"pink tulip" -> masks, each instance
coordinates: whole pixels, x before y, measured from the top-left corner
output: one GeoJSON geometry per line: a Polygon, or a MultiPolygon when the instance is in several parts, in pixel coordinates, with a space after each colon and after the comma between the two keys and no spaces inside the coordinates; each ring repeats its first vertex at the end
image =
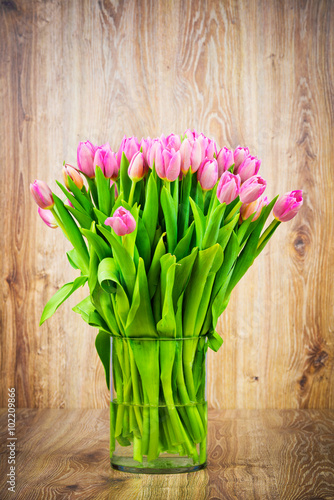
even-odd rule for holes
{"type": "Polygon", "coordinates": [[[207,158],[201,165],[198,171],[198,180],[203,190],[207,191],[213,188],[217,182],[218,178],[218,165],[215,159],[211,160],[207,158]]]}
{"type": "Polygon", "coordinates": [[[244,160],[237,168],[234,168],[234,173],[238,174],[240,177],[242,182],[246,181],[249,178],[257,174],[259,170],[262,161],[255,156],[248,155],[244,160]]]}
{"type": "Polygon", "coordinates": [[[235,175],[228,171],[225,171],[222,175],[219,182],[217,189],[217,196],[221,204],[222,203],[226,203],[227,205],[233,201],[239,195],[240,189],[240,179],[239,175],[235,175]]]}
{"type": "Polygon", "coordinates": [[[78,169],[88,177],[93,179],[95,176],[94,160],[95,150],[95,146],[89,141],[84,142],[80,142],[77,151],[77,159],[78,169]]]}
{"type": "Polygon", "coordinates": [[[136,222],[134,218],[131,213],[122,206],[120,206],[114,213],[112,217],[110,217],[105,220],[105,224],[111,226],[115,232],[119,236],[123,236],[131,233],[135,230],[136,226],[136,222]]]}
{"type": "Polygon", "coordinates": [[[187,139],[193,140],[197,138],[200,134],[194,129],[193,130],[187,129],[184,134],[184,137],[185,135],[187,139]]]}
{"type": "Polygon", "coordinates": [[[146,172],[144,156],[142,152],[139,151],[133,156],[128,169],[128,174],[131,180],[136,181],[137,181],[141,180],[144,176],[146,172]]]}
{"type": "Polygon", "coordinates": [[[215,158],[216,155],[217,157],[217,149],[215,141],[212,140],[207,137],[202,133],[198,136],[197,141],[200,143],[201,147],[202,156],[202,160],[203,162],[205,158],[211,159],[211,160],[215,158]]]}
{"type": "Polygon", "coordinates": [[[151,142],[151,143],[147,156],[148,160],[148,164],[151,169],[153,168],[153,164],[155,163],[155,159],[157,150],[162,150],[163,146],[160,140],[161,139],[153,139],[151,142]]]}
{"type": "MultiPolygon", "coordinates": [[[[244,160],[249,154],[249,150],[246,146],[246,149],[239,146],[234,150],[233,156],[234,155],[235,170],[239,167],[244,160]]],[[[233,173],[237,173],[236,171],[233,173]]]]}
{"type": "Polygon", "coordinates": [[[218,152],[217,156],[218,170],[218,178],[220,178],[224,172],[225,171],[229,169],[234,163],[234,159],[232,151],[225,147],[224,147],[218,152]]]}
{"type": "Polygon", "coordinates": [[[63,176],[65,185],[69,191],[70,189],[68,179],[69,176],[71,179],[77,187],[81,190],[83,186],[83,181],[82,177],[78,171],[71,165],[70,164],[66,164],[63,168],[63,176]]]}
{"type": "Polygon", "coordinates": [[[173,149],[170,150],[166,149],[162,149],[161,145],[157,148],[155,158],[155,168],[157,173],[160,178],[165,179],[169,181],[175,181],[180,174],[181,164],[181,156],[180,151],[176,151],[173,149]]]}
{"type": "Polygon", "coordinates": [[[51,209],[54,205],[54,201],[51,189],[49,187],[44,181],[35,180],[33,184],[30,184],[30,190],[33,197],[38,206],[43,209],[51,209]]]}
{"type": "Polygon", "coordinates": [[[167,148],[172,149],[173,149],[177,152],[180,148],[181,144],[181,140],[179,136],[175,134],[171,134],[166,137],[167,148]]]}
{"type": "Polygon", "coordinates": [[[59,226],[58,225],[55,218],[50,210],[44,209],[43,210],[40,206],[38,209],[38,212],[41,218],[44,222],[45,224],[51,228],[56,228],[59,226]]]}
{"type": "Polygon", "coordinates": [[[246,180],[241,186],[239,196],[242,203],[250,203],[258,199],[262,195],[266,188],[267,183],[261,176],[255,175],[246,180]]]}
{"type": "Polygon", "coordinates": [[[148,157],[150,148],[152,143],[152,139],[149,137],[146,139],[142,138],[140,142],[140,149],[142,152],[144,156],[144,160],[146,168],[149,164],[149,159],[148,157]]]}
{"type": "Polygon", "coordinates": [[[108,178],[117,179],[119,170],[116,154],[111,149],[109,142],[103,145],[96,148],[94,158],[94,170],[96,166],[100,167],[105,177],[108,178]]]}
{"type": "Polygon", "coordinates": [[[268,205],[268,198],[265,196],[261,196],[261,197],[254,201],[248,204],[243,204],[240,209],[240,215],[242,220],[246,220],[247,219],[253,214],[255,214],[253,218],[252,217],[252,222],[253,222],[258,219],[261,213],[263,207],[268,205]]]}
{"type": "Polygon", "coordinates": [[[301,207],[303,203],[303,195],[302,190],[296,190],[287,193],[279,197],[274,206],[273,210],[273,214],[275,218],[282,222],[286,222],[290,220],[295,217],[301,207]]]}
{"type": "Polygon", "coordinates": [[[192,173],[196,172],[199,168],[202,161],[202,157],[201,146],[197,140],[193,140],[185,139],[182,143],[180,148],[181,160],[181,168],[183,173],[186,173],[191,166],[191,171],[192,173]]]}
{"type": "Polygon", "coordinates": [[[139,151],[140,147],[138,140],[136,137],[132,137],[126,138],[128,137],[124,136],[117,154],[117,160],[119,167],[121,162],[122,155],[123,151],[128,161],[131,162],[132,158],[133,157],[135,153],[139,151]]]}

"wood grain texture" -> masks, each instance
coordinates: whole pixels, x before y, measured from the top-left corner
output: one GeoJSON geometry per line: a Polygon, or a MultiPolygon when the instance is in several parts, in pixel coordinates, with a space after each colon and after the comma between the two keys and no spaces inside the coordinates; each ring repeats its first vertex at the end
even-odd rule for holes
{"type": "Polygon", "coordinates": [[[153,136],[194,127],[215,138],[220,146],[246,145],[262,159],[262,172],[268,183],[268,198],[295,188],[303,188],[305,201],[301,214],[291,222],[281,226],[272,241],[234,291],[229,305],[219,323],[224,345],[218,353],[208,353],[208,402],[214,408],[334,408],[333,331],[334,262],[333,189],[333,63],[334,3],[330,0],[205,0],[132,1],[104,0],[1,0],[0,5],[0,56],[1,166],[4,180],[0,183],[2,268],[1,355],[1,402],[5,405],[7,387],[16,386],[19,407],[58,408],[103,408],[108,400],[102,368],[94,349],[95,333],[70,309],[88,293],[81,289],[41,329],[38,324],[44,304],[62,284],[77,275],[67,263],[65,253],[70,247],[57,231],[51,231],[39,220],[27,187],[36,178],[44,179],[54,188],[63,160],[75,163],[77,142],[89,138],[96,144],[108,141],[117,149],[123,135],[153,136]]]}
{"type": "MultiPolygon", "coordinates": [[[[334,412],[329,410],[209,410],[208,468],[195,473],[172,475],[136,475],[111,470],[109,463],[109,419],[108,410],[43,410],[19,409],[17,427],[16,500],[47,498],[65,498],[70,500],[80,498],[99,500],[109,499],[126,500],[176,500],[219,500],[333,500],[334,493],[334,412]]],[[[6,458],[7,451],[3,445],[6,441],[6,411],[0,410],[0,437],[2,458],[6,458]]],[[[6,460],[2,460],[0,489],[1,499],[11,498],[5,488],[6,460]]]]}

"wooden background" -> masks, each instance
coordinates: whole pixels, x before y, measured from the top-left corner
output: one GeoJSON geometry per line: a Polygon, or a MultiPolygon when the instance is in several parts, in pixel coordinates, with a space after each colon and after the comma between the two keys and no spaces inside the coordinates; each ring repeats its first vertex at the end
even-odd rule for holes
{"type": "Polygon", "coordinates": [[[2,266],[1,359],[1,407],[6,405],[8,387],[15,386],[19,407],[102,408],[109,403],[102,369],[94,348],[95,333],[70,309],[87,294],[81,290],[41,327],[37,326],[44,304],[59,287],[76,276],[64,254],[70,247],[59,232],[48,229],[39,218],[29,192],[29,183],[36,178],[45,180],[55,189],[55,178],[61,179],[62,160],[75,162],[77,142],[88,138],[95,143],[109,142],[116,149],[124,133],[140,137],[182,132],[191,126],[215,138],[220,146],[246,145],[262,159],[262,174],[268,181],[267,196],[298,188],[304,189],[304,208],[297,218],[281,227],[263,253],[237,287],[219,326],[225,342],[219,353],[208,353],[208,397],[212,408],[334,408],[333,333],[334,262],[333,207],[333,62],[334,2],[322,0],[139,1],[95,0],[0,0],[1,185],[0,189],[2,266]]]}

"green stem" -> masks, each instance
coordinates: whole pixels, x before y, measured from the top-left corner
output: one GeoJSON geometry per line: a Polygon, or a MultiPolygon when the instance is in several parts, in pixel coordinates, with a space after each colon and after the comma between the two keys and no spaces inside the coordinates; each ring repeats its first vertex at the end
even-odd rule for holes
{"type": "Polygon", "coordinates": [[[260,248],[262,244],[266,239],[269,235],[271,233],[273,233],[281,222],[280,220],[274,219],[267,228],[261,236],[258,243],[257,248],[258,249],[260,248]]]}
{"type": "Polygon", "coordinates": [[[132,181],[130,192],[128,200],[128,204],[129,204],[131,208],[133,204],[133,200],[136,186],[136,181],[132,181]]]}

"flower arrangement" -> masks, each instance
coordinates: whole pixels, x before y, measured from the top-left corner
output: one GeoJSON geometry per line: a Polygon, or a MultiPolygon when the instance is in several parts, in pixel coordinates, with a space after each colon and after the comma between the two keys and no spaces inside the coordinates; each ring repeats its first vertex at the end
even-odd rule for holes
{"type": "Polygon", "coordinates": [[[172,133],[167,137],[141,139],[124,137],[117,152],[112,152],[109,143],[96,147],[89,141],[79,143],[77,154],[77,166],[63,164],[64,185],[57,182],[65,198],[61,199],[42,181],[36,180],[30,188],[42,220],[51,228],[60,227],[74,248],[66,253],[70,264],[81,273],[74,281],[64,285],[46,304],[41,319],[41,325],[76,290],[88,282],[89,295],[74,308],[88,324],[99,329],[95,344],[104,367],[108,388],[110,379],[110,338],[114,338],[113,361],[113,382],[117,395],[111,414],[111,453],[115,448],[115,441],[124,446],[133,445],[133,459],[136,463],[153,462],[162,452],[179,453],[191,457],[194,464],[205,462],[206,442],[206,410],[200,406],[205,400],[203,377],[203,367],[207,346],[217,352],[223,341],[216,330],[218,319],[228,305],[232,290],[264,248],[281,222],[288,221],[296,215],[303,202],[301,190],[293,191],[269,201],[265,195],[266,181],[258,173],[262,162],[246,148],[238,147],[233,151],[225,147],[219,150],[213,140],[193,130],[187,130],[182,137],[172,133]],[[272,210],[275,218],[263,229],[272,210]]]}

